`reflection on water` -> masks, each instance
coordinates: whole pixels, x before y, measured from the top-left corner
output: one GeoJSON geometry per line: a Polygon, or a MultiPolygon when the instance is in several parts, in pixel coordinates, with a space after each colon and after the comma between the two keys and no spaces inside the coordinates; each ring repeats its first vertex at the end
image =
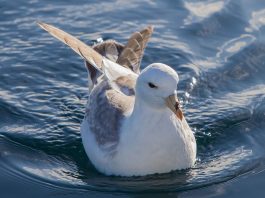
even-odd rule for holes
{"type": "Polygon", "coordinates": [[[188,25],[195,22],[199,22],[205,19],[206,18],[211,16],[211,15],[220,11],[224,8],[225,2],[226,1],[218,1],[200,2],[196,2],[186,1],[184,2],[184,6],[190,13],[190,15],[184,20],[184,24],[187,25],[188,25]]]}
{"type": "Polygon", "coordinates": [[[220,47],[220,51],[217,53],[216,58],[217,58],[221,61],[227,61],[227,58],[238,52],[254,42],[256,39],[253,35],[243,34],[244,35],[240,35],[240,37],[236,38],[234,38],[226,42],[220,47]]]}
{"type": "Polygon", "coordinates": [[[1,115],[0,128],[0,168],[6,171],[27,179],[36,184],[52,185],[59,188],[75,189],[82,191],[94,190],[105,196],[103,191],[122,192],[160,192],[183,191],[226,181],[247,173],[252,170],[264,170],[265,88],[265,78],[264,11],[265,5],[257,1],[181,1],[177,2],[163,1],[91,1],[49,1],[42,2],[38,0],[30,1],[11,2],[0,1],[1,16],[0,25],[0,78],[0,111],[1,115]],[[81,59],[60,43],[38,28],[35,21],[40,20],[56,25],[77,36],[91,45],[97,38],[110,39],[117,39],[121,42],[125,43],[130,34],[148,24],[155,25],[155,32],[143,58],[142,69],[152,62],[162,62],[172,66],[179,73],[180,79],[179,92],[184,112],[195,134],[198,144],[198,161],[192,169],[165,174],[131,178],[107,177],[97,172],[88,159],[83,149],[79,129],[83,117],[87,94],[87,75],[81,59]]]}
{"type": "Polygon", "coordinates": [[[261,10],[252,12],[252,15],[250,20],[249,21],[250,27],[245,28],[246,32],[251,32],[259,30],[261,27],[265,25],[265,9],[263,9],[261,10]]]}

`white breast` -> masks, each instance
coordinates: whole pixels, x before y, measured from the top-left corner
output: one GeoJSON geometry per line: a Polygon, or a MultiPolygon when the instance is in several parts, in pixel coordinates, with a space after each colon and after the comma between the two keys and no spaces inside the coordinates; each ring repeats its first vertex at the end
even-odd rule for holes
{"type": "Polygon", "coordinates": [[[118,146],[116,155],[112,159],[111,170],[113,174],[131,176],[134,175],[143,175],[157,173],[165,173],[172,170],[183,169],[190,167],[194,164],[196,153],[196,146],[193,135],[191,130],[184,130],[185,128],[183,125],[185,121],[181,122],[176,122],[175,115],[168,111],[166,116],[162,114],[150,115],[149,119],[145,115],[145,119],[137,118],[138,125],[131,122],[127,125],[125,121],[123,128],[120,141],[118,146]],[[167,117],[172,116],[170,120],[167,117]]]}
{"type": "Polygon", "coordinates": [[[109,175],[132,176],[137,175],[144,175],[156,173],[165,173],[174,170],[189,168],[194,165],[196,154],[196,145],[194,136],[184,118],[181,123],[170,110],[160,114],[146,111],[142,111],[138,116],[134,118],[133,115],[124,122],[120,132],[121,133],[118,145],[116,146],[114,150],[108,149],[114,145],[105,145],[105,148],[100,147],[96,141],[93,133],[90,132],[88,124],[84,118],[81,128],[82,139],[84,147],[89,158],[94,165],[99,171],[109,175]]]}

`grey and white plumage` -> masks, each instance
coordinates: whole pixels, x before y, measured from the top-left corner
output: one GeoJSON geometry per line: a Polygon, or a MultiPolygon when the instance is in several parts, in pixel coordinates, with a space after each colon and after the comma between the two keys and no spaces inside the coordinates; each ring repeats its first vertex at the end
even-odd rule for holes
{"type": "Polygon", "coordinates": [[[196,142],[193,134],[182,113],[176,96],[177,92],[178,76],[176,72],[168,66],[160,63],[155,63],[150,65],[140,72],[140,63],[147,43],[153,31],[153,27],[149,26],[139,32],[134,33],[129,39],[127,44],[123,45],[115,41],[106,41],[91,48],[76,38],[65,32],[53,26],[43,23],[38,24],[52,35],[69,46],[85,60],[87,69],[89,73],[90,90],[88,102],[86,108],[86,114],[81,126],[81,134],[84,147],[88,156],[97,169],[102,172],[109,175],[119,175],[123,176],[144,175],[156,173],[164,173],[173,170],[186,168],[190,167],[194,164],[196,156],[196,142]]]}

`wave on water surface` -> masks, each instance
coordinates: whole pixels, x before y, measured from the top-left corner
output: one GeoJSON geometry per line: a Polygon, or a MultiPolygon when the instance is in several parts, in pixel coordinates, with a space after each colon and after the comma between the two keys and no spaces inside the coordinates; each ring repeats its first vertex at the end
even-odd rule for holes
{"type": "Polygon", "coordinates": [[[226,181],[244,174],[265,168],[264,154],[265,128],[265,28],[265,4],[257,1],[181,1],[177,3],[161,1],[136,1],[132,3],[116,1],[112,2],[80,1],[76,6],[74,1],[41,2],[35,1],[8,2],[0,1],[5,7],[1,7],[0,35],[2,48],[0,52],[0,112],[1,116],[0,127],[0,166],[10,172],[33,181],[60,187],[86,190],[139,192],[146,191],[181,191],[210,185],[226,181]],[[154,24],[155,32],[145,54],[142,64],[142,68],[153,62],[162,62],[172,66],[179,74],[181,79],[179,87],[184,112],[195,134],[198,144],[198,157],[196,165],[191,169],[166,174],[127,178],[119,177],[108,177],[98,173],[89,161],[82,146],[79,129],[83,117],[87,94],[87,75],[81,60],[67,48],[39,29],[35,23],[36,19],[51,23],[76,35],[84,41],[90,44],[99,37],[105,39],[116,39],[124,43],[130,34],[147,24],[154,24]]]}

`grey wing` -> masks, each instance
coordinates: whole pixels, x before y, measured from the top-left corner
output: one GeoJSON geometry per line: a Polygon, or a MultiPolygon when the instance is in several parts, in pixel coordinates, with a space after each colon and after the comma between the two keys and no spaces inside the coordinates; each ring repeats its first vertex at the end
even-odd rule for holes
{"type": "Polygon", "coordinates": [[[91,131],[95,136],[97,142],[99,146],[104,147],[107,145],[114,145],[114,146],[118,143],[120,135],[120,127],[123,119],[128,111],[132,108],[134,101],[134,96],[127,96],[111,88],[107,81],[102,81],[96,86],[95,86],[90,95],[89,101],[87,107],[86,116],[85,118],[89,125],[91,131]]]}
{"type": "Polygon", "coordinates": [[[145,28],[142,31],[133,33],[129,39],[123,50],[120,55],[117,61],[117,63],[124,66],[129,68],[136,73],[140,73],[140,66],[141,62],[144,52],[146,46],[153,32],[153,26],[149,26],[145,28]]]}
{"type": "MultiPolygon", "coordinates": [[[[103,56],[109,59],[114,62],[116,62],[121,65],[130,69],[136,73],[140,74],[140,66],[141,62],[147,43],[149,40],[153,32],[153,27],[151,26],[147,26],[147,27],[140,31],[141,32],[136,32],[132,34],[127,43],[125,46],[121,44],[114,40],[108,40],[94,46],[93,49],[103,56]]],[[[92,83],[95,84],[97,80],[101,73],[97,70],[90,64],[86,60],[86,66],[89,72],[92,83]]]]}
{"type": "MultiPolygon", "coordinates": [[[[73,36],[66,32],[51,25],[45,23],[39,22],[40,27],[47,31],[53,36],[62,42],[66,44],[78,54],[85,59],[87,68],[89,73],[90,91],[94,86],[99,77],[102,73],[104,56],[113,61],[118,63],[123,66],[129,68],[136,73],[139,73],[139,68],[140,64],[146,44],[151,35],[153,31],[153,27],[150,26],[139,32],[134,33],[129,40],[126,46],[124,46],[114,41],[107,41],[92,48],[73,36]]],[[[130,83],[131,86],[133,83],[130,83]]]]}
{"type": "MultiPolygon", "coordinates": [[[[93,49],[103,56],[114,62],[116,62],[124,47],[125,46],[119,43],[114,40],[107,40],[103,42],[93,46],[93,49]]],[[[90,86],[94,87],[94,84],[96,84],[99,77],[102,73],[102,72],[97,69],[91,64],[87,61],[85,61],[85,65],[88,71],[89,75],[90,86]]]]}
{"type": "Polygon", "coordinates": [[[124,45],[114,40],[107,40],[94,46],[93,49],[110,60],[114,62],[118,61],[117,60],[124,48],[124,45]]]}
{"type": "Polygon", "coordinates": [[[84,43],[75,37],[68,33],[60,29],[48,24],[40,22],[38,22],[38,25],[53,36],[70,47],[70,48],[78,54],[92,65],[99,70],[103,69],[102,68],[103,57],[99,53],[94,50],[89,46],[84,43]]]}
{"type": "MultiPolygon", "coordinates": [[[[110,85],[110,80],[104,79],[104,75],[99,82],[95,86],[92,90],[90,96],[87,108],[86,118],[89,124],[91,130],[95,135],[96,139],[100,145],[105,145],[109,143],[115,144],[119,138],[119,129],[122,119],[128,111],[132,108],[134,96],[128,96],[114,89],[110,85]]],[[[107,42],[103,45],[94,46],[94,49],[84,43],[73,36],[51,25],[39,22],[40,27],[49,32],[53,36],[62,42],[66,44],[89,63],[90,67],[88,69],[93,78],[97,78],[98,72],[102,72],[103,68],[104,57],[99,53],[95,49],[102,52],[105,52],[106,57],[113,60],[117,60],[124,47],[116,42],[107,42]],[[91,69],[93,66],[94,70],[91,69]]],[[[115,79],[113,84],[127,88],[133,88],[135,82],[135,78],[123,76],[122,75],[115,79]]]]}
{"type": "MultiPolygon", "coordinates": [[[[103,56],[108,58],[109,59],[114,62],[116,62],[121,55],[121,54],[126,48],[121,44],[114,40],[108,40],[94,46],[93,45],[93,49],[103,56]]],[[[127,75],[129,76],[121,76],[115,80],[116,81],[112,83],[115,83],[118,89],[126,95],[130,96],[135,94],[134,88],[136,83],[135,78],[131,77],[133,76],[127,75]]],[[[87,68],[89,74],[89,78],[88,79],[90,82],[90,90],[98,83],[100,78],[98,77],[102,76],[102,72],[96,69],[90,63],[86,61],[85,64],[87,68]]]]}

